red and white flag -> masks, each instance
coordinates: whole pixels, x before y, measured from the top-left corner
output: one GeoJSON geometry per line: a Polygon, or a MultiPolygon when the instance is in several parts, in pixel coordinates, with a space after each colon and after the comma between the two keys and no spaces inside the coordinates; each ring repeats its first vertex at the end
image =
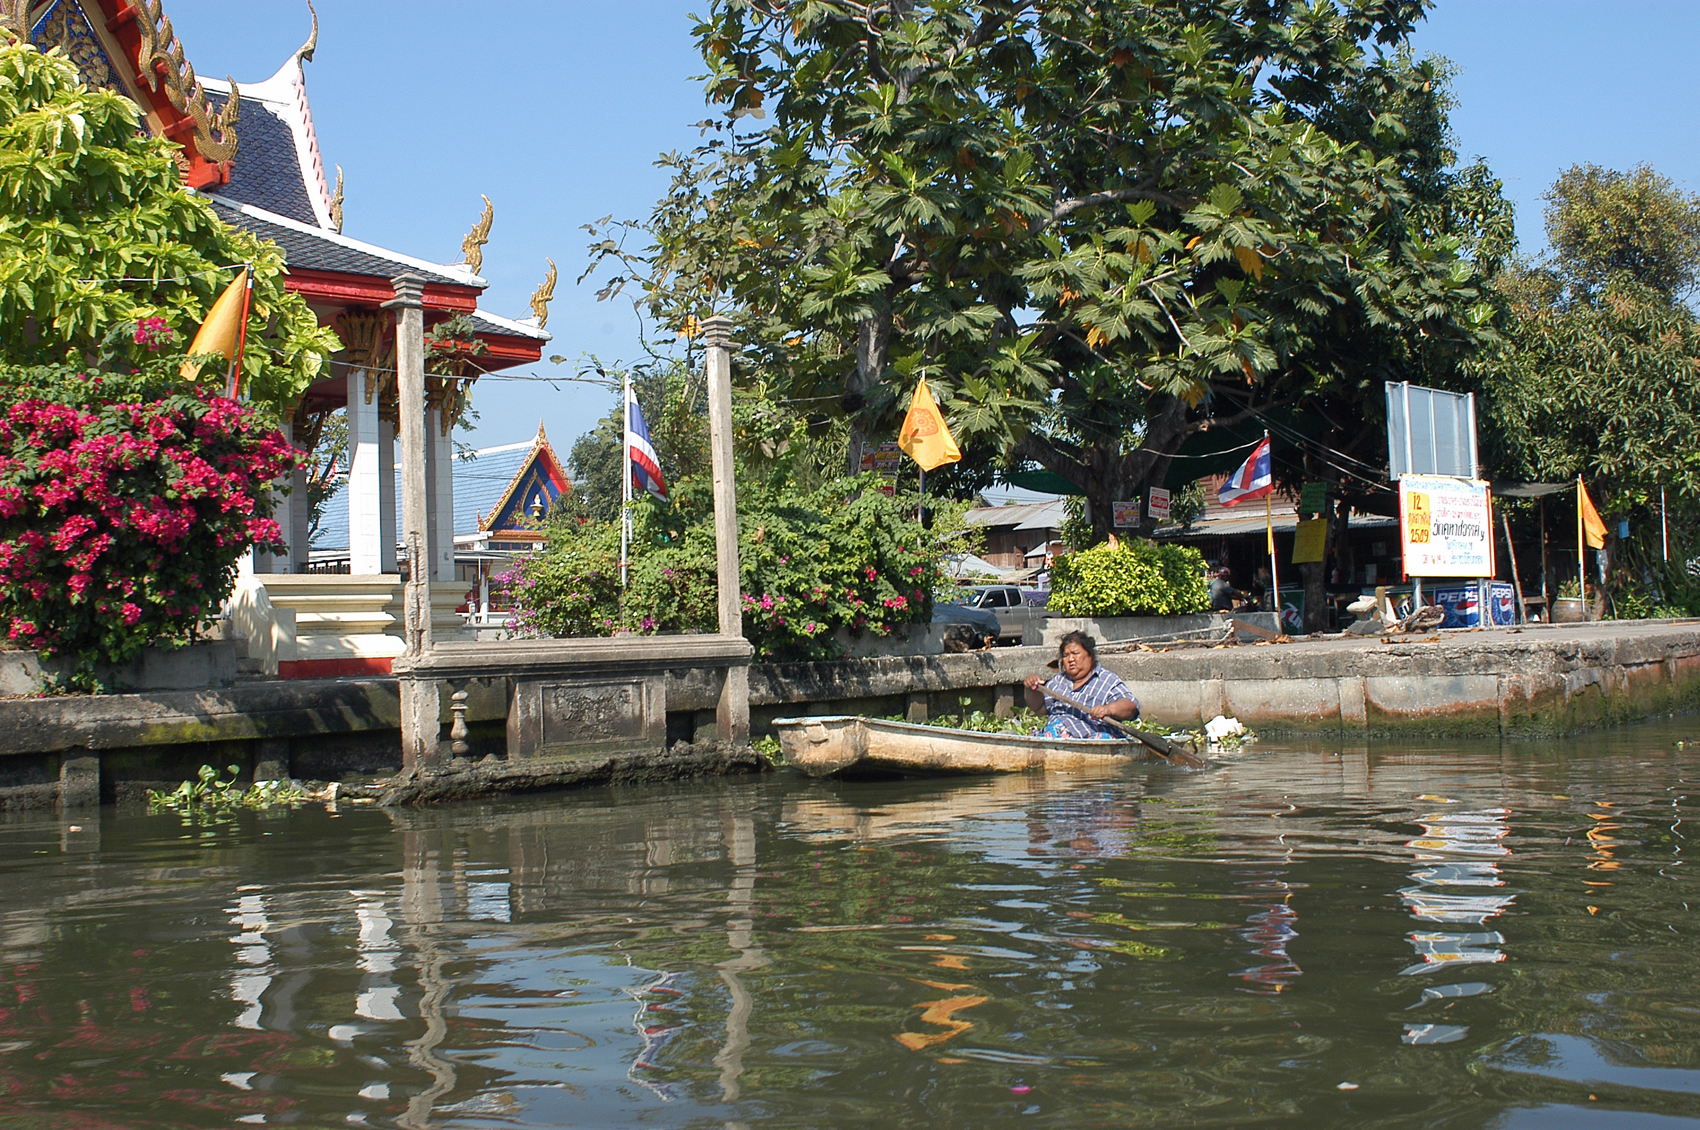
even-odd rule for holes
{"type": "Polygon", "coordinates": [[[1238,470],[1228,478],[1219,491],[1219,501],[1224,506],[1234,506],[1241,502],[1265,497],[1273,491],[1271,447],[1269,436],[1265,436],[1238,470]]]}

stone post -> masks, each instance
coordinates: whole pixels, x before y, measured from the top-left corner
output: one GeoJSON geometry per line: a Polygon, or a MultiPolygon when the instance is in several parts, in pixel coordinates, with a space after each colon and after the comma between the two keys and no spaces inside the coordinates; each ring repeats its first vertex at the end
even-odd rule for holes
{"type": "MultiPolygon", "coordinates": [[[[428,525],[425,417],[423,279],[408,272],[391,279],[397,296],[384,306],[396,311],[396,345],[403,500],[403,538],[409,550],[409,576],[403,595],[407,654],[415,657],[431,650],[430,564],[426,550],[428,525]]],[[[404,772],[435,765],[439,759],[440,707],[438,686],[433,678],[408,678],[400,681],[404,772]]]]}
{"type": "MultiPolygon", "coordinates": [[[[738,526],[732,440],[730,350],[731,319],[718,315],[703,321],[709,414],[718,587],[718,628],[722,636],[741,637],[742,629],[738,526]]],[[[722,742],[741,744],[749,740],[748,670],[743,665],[728,666],[717,714],[719,737],[722,742]]]]}

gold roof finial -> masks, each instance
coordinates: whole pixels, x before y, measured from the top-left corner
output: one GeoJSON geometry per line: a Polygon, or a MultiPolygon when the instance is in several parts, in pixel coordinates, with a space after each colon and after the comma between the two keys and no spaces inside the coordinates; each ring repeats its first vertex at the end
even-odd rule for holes
{"type": "Polygon", "coordinates": [[[493,206],[488,196],[483,196],[485,208],[482,214],[462,243],[464,262],[474,274],[480,273],[483,257],[483,247],[487,244],[493,221],[493,206]]]}
{"type": "Polygon", "coordinates": [[[298,59],[304,62],[312,61],[316,46],[319,30],[317,15],[311,0],[307,0],[307,4],[311,16],[312,24],[310,37],[304,45],[296,53],[298,59]]]}
{"type": "Polygon", "coordinates": [[[549,271],[543,283],[539,286],[530,299],[530,306],[536,318],[538,329],[546,328],[549,307],[557,280],[557,269],[552,259],[547,259],[549,271]]]}
{"type": "Polygon", "coordinates": [[[344,219],[343,213],[344,195],[344,175],[341,166],[337,164],[336,169],[337,173],[335,190],[329,206],[329,212],[334,231],[339,235],[342,231],[344,219]]]}

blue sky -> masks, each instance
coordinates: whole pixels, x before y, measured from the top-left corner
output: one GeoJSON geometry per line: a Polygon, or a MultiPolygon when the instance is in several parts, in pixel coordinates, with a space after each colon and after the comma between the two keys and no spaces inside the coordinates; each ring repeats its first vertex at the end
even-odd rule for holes
{"type": "MultiPolygon", "coordinates": [[[[346,175],[346,234],[440,262],[458,261],[460,241],[490,195],[497,214],[484,262],[487,309],[518,318],[553,256],[562,273],[548,327],[557,336],[548,353],[616,360],[640,357],[636,321],[627,302],[597,303],[590,288],[572,284],[585,261],[582,225],[606,215],[642,217],[664,189],[667,178],[652,165],[657,153],[694,145],[703,105],[688,13],[707,9],[706,0],[496,0],[478,7],[438,0],[322,0],[318,52],[307,68],[309,92],[326,167],[341,163],[346,175]]],[[[1700,41],[1700,5],[1688,0],[1440,0],[1414,42],[1419,54],[1443,54],[1461,66],[1453,122],[1463,157],[1485,156],[1518,206],[1518,231],[1527,252],[1543,245],[1540,195],[1562,169],[1582,161],[1623,169],[1645,161],[1693,190],[1700,190],[1700,85],[1693,80],[1693,49],[1700,41]]],[[[167,0],[166,6],[191,62],[204,74],[252,82],[269,76],[307,36],[305,0],[167,0]]],[[[481,420],[464,440],[479,448],[525,439],[542,419],[560,450],[606,411],[613,397],[594,386],[481,381],[473,399],[481,420]]],[[[567,372],[543,362],[538,371],[567,372]]]]}

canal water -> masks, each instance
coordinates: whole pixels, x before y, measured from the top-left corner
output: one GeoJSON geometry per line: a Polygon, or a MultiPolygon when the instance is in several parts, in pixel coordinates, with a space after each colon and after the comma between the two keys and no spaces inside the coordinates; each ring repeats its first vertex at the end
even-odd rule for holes
{"type": "Polygon", "coordinates": [[[196,818],[123,811],[0,822],[0,1125],[10,1128],[299,1127],[1060,1127],[1196,1126],[1656,1128],[1700,1123],[1700,894],[1687,856],[1700,796],[1700,723],[1679,720],[1550,743],[1354,748],[1270,744],[1227,756],[1205,773],[1136,766],[1119,773],[921,783],[816,783],[792,775],[543,796],[510,803],[391,813],[360,805],[196,818]]]}

